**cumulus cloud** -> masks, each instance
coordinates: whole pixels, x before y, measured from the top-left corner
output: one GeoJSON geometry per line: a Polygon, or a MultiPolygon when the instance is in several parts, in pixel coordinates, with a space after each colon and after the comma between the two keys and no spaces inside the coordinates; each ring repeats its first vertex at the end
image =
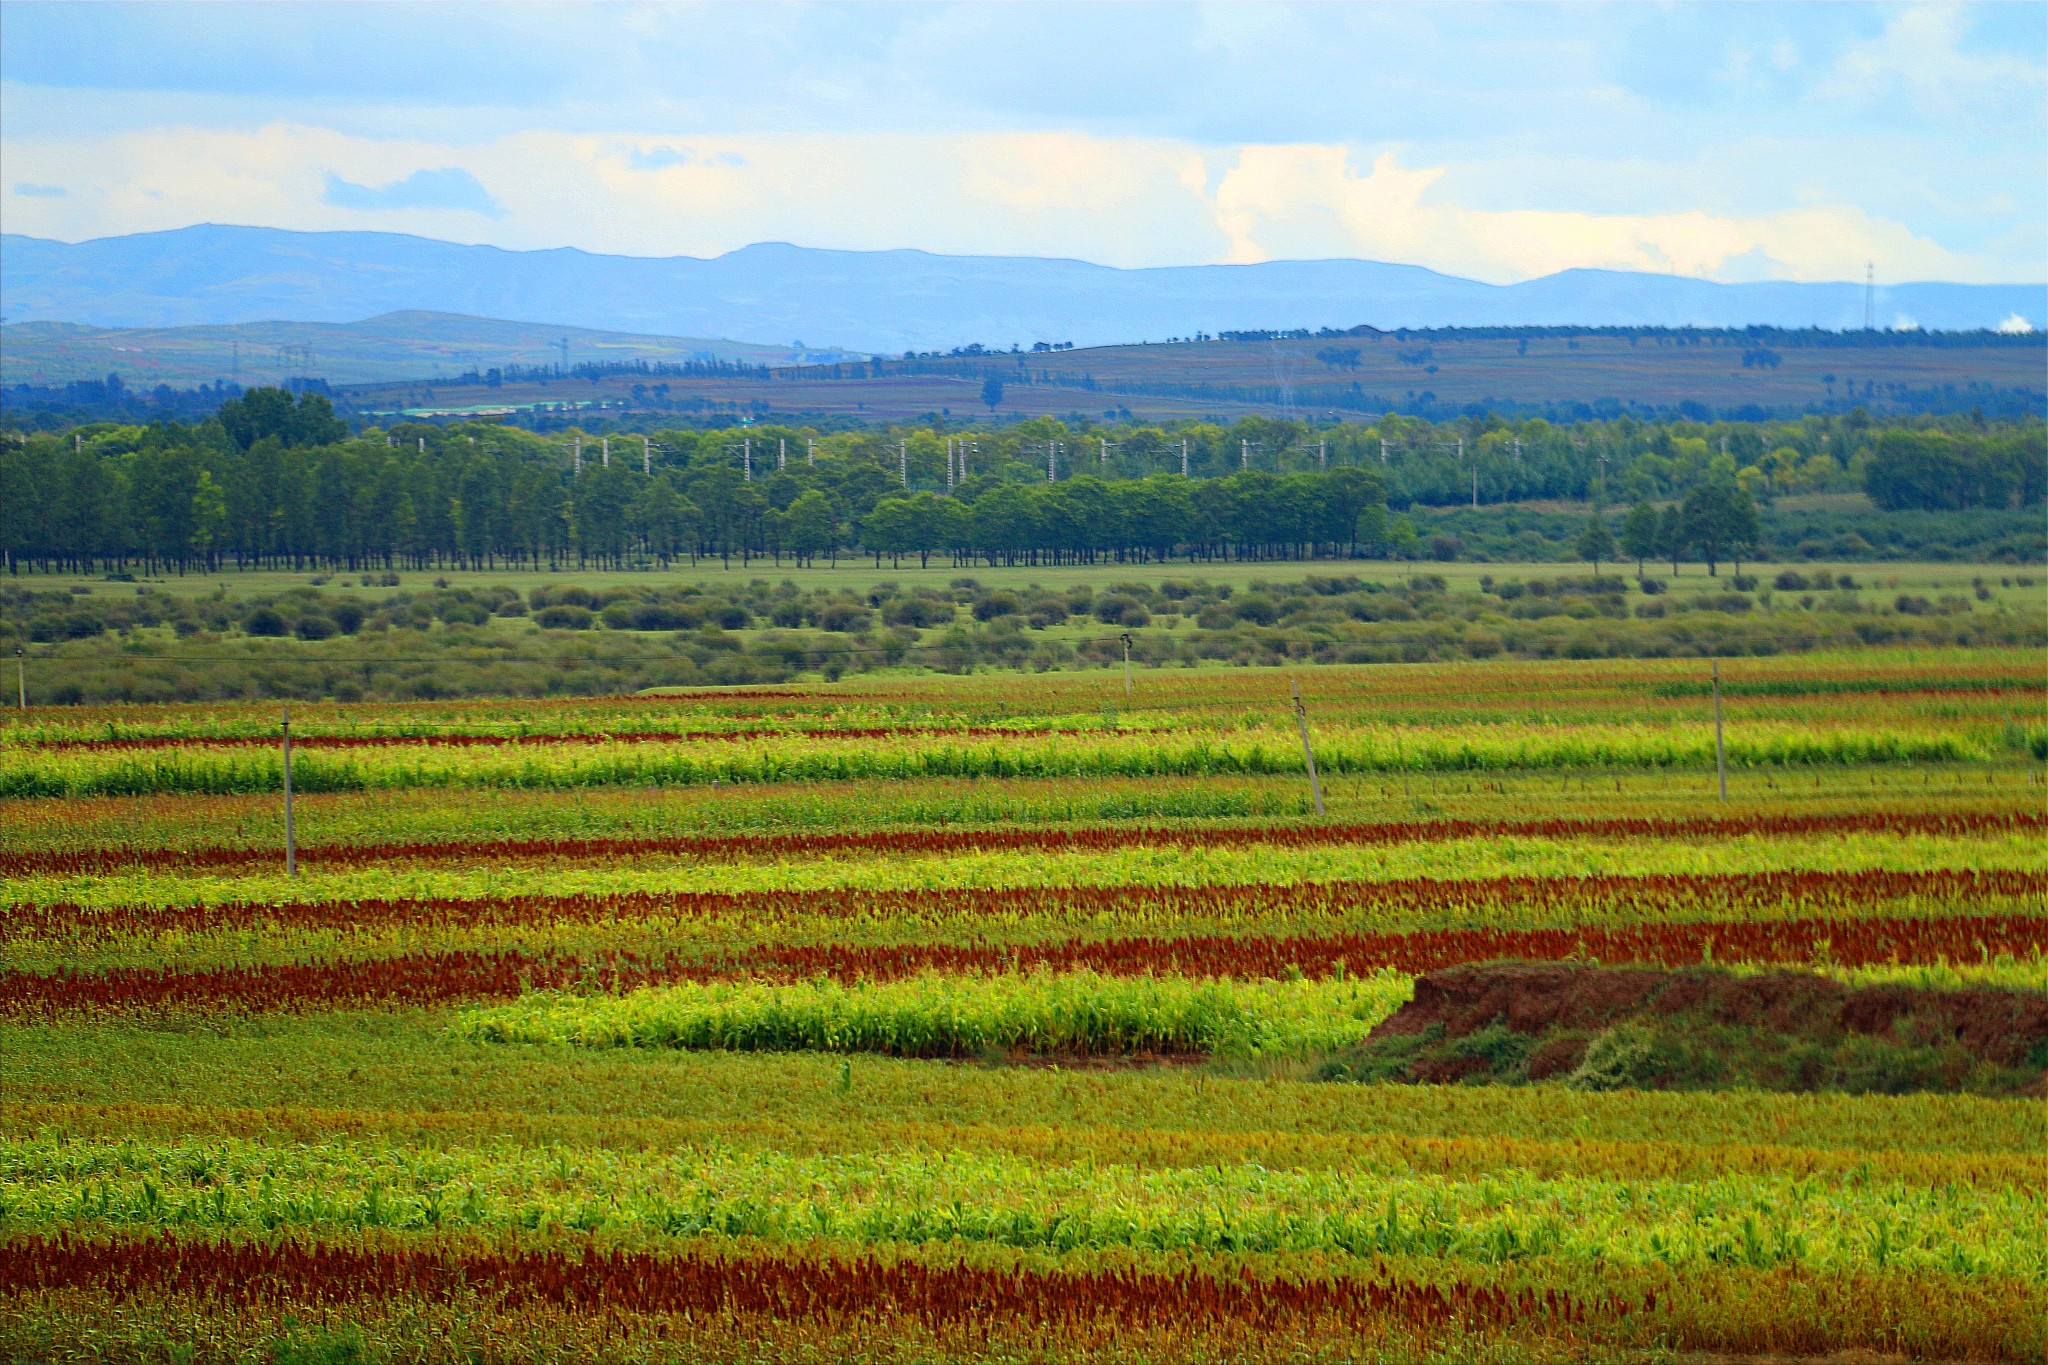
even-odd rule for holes
{"type": "Polygon", "coordinates": [[[2031,322],[2019,313],[2015,312],[1998,324],[1996,331],[2005,334],[2027,334],[2036,330],[2031,322]]]}
{"type": "Polygon", "coordinates": [[[1409,168],[1394,153],[1383,153],[1361,174],[1343,146],[1246,147],[1215,190],[1216,217],[1230,237],[1230,259],[1243,262],[1323,256],[1354,256],[1409,262],[1493,282],[1509,282],[1579,267],[1680,274],[1727,281],[1848,279],[1860,274],[1866,260],[1880,260],[1891,277],[1970,279],[1974,263],[1900,227],[1847,206],[1806,207],[1754,216],[1719,215],[1702,211],[1644,214],[1470,208],[1434,192],[1446,168],[1409,168]]]}

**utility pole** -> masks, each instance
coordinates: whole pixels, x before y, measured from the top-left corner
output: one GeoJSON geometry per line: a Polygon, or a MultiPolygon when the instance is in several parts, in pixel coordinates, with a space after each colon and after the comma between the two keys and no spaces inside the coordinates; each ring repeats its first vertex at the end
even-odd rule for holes
{"type": "Polygon", "coordinates": [[[815,466],[815,456],[816,444],[814,440],[806,437],[806,447],[807,465],[811,466],[815,466]]]}
{"type": "Polygon", "coordinates": [[[648,438],[643,434],[643,474],[651,476],[651,444],[648,438]]]}
{"type": "Polygon", "coordinates": [[[1187,438],[1183,437],[1181,443],[1180,473],[1184,479],[1189,476],[1189,444],[1187,438]]]}
{"type": "Polygon", "coordinates": [[[289,705],[285,703],[283,709],[282,742],[283,789],[284,807],[286,871],[288,879],[296,876],[295,826],[294,821],[289,705]]]}
{"type": "Polygon", "coordinates": [[[582,438],[579,434],[573,440],[572,474],[580,475],[581,465],[582,438]]]}
{"type": "Polygon", "coordinates": [[[1100,446],[1098,463],[1099,469],[1106,470],[1107,455],[1109,444],[1105,437],[1099,437],[1100,446]]]}
{"type": "Polygon", "coordinates": [[[609,437],[607,436],[602,438],[601,457],[602,467],[609,468],[609,437]]]}
{"type": "Polygon", "coordinates": [[[1241,471],[1248,471],[1249,467],[1249,440],[1241,438],[1241,471]]]}
{"type": "Polygon", "coordinates": [[[743,440],[743,468],[744,482],[751,484],[751,438],[746,436],[743,440]]]}
{"type": "Polygon", "coordinates": [[[1712,671],[1717,771],[1720,802],[1727,803],[1727,788],[1720,680],[1718,660],[1712,662],[1712,671]]]}
{"type": "Polygon", "coordinates": [[[787,459],[787,438],[783,437],[779,439],[778,458],[778,470],[786,469],[787,459]]]}
{"type": "Polygon", "coordinates": [[[1120,640],[1122,645],[1127,699],[1133,695],[1133,685],[1130,658],[1130,653],[1133,642],[1133,638],[1128,631],[1120,633],[1120,640]]]}
{"type": "Polygon", "coordinates": [[[1476,462],[1471,471],[1471,504],[1474,511],[1478,510],[1479,504],[1476,462]]]}
{"type": "Polygon", "coordinates": [[[899,480],[904,490],[908,491],[907,464],[907,439],[899,439],[899,480]]]}
{"type": "Polygon", "coordinates": [[[1318,817],[1325,816],[1325,808],[1309,736],[1305,707],[1300,694],[1298,679],[1291,679],[1294,708],[1304,749],[1305,761],[1312,788],[1314,803],[1318,817]]]}
{"type": "Polygon", "coordinates": [[[25,677],[25,649],[17,646],[17,665],[18,707],[21,711],[26,712],[25,677]]]}
{"type": "Polygon", "coordinates": [[[1382,437],[1379,442],[1381,460],[1383,467],[1387,465],[1388,461],[1388,449],[1386,440],[1382,437]]]}
{"type": "Polygon", "coordinates": [[[1319,438],[1318,455],[1319,469],[1326,472],[1328,468],[1327,459],[1327,437],[1319,438]]]}

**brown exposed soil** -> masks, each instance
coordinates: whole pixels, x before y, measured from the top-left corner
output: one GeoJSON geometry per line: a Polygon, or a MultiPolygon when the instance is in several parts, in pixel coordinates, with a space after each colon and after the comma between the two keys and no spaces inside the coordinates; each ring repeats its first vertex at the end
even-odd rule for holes
{"type": "MultiPolygon", "coordinates": [[[[1922,1045],[1954,1044],[1989,1063],[2019,1067],[2048,1035],[2048,994],[1987,988],[1943,992],[1897,985],[1852,987],[1809,972],[1773,972],[1741,976],[1705,968],[1671,971],[1564,963],[1468,964],[1419,977],[1412,1001],[1376,1028],[1368,1042],[1416,1034],[1440,1026],[1444,1038],[1457,1039],[1497,1024],[1524,1035],[1598,1031],[1627,1019],[1684,1016],[1784,1035],[1813,1037],[1845,1033],[1894,1038],[1922,1045]]],[[[1583,1036],[1548,1038],[1529,1059],[1529,1077],[1539,1081],[1576,1067],[1585,1047],[1583,1036]]]]}

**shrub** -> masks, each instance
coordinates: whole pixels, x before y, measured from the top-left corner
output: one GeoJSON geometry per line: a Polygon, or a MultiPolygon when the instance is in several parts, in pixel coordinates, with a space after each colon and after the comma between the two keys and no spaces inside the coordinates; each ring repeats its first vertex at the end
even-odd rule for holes
{"type": "Polygon", "coordinates": [[[253,636],[272,637],[284,637],[288,632],[288,624],[280,613],[269,607],[260,607],[247,614],[242,623],[243,632],[253,636]]]}
{"type": "Polygon", "coordinates": [[[365,612],[360,604],[352,600],[343,600],[334,604],[328,614],[342,634],[354,635],[360,627],[365,617],[365,612]]]}
{"type": "Polygon", "coordinates": [[[1095,599],[1092,605],[1093,615],[1105,624],[1134,627],[1149,624],[1150,616],[1145,606],[1134,597],[1123,593],[1109,593],[1095,599]]]}
{"type": "Polygon", "coordinates": [[[1278,608],[1270,598],[1260,593],[1249,593],[1235,600],[1232,610],[1237,619],[1264,626],[1271,626],[1278,617],[1278,608]]]}
{"type": "Polygon", "coordinates": [[[567,604],[546,606],[534,614],[535,623],[545,629],[560,629],[581,630],[590,629],[595,618],[592,612],[585,607],[567,604]]]}
{"type": "Polygon", "coordinates": [[[872,614],[868,609],[851,603],[835,602],[828,604],[817,612],[817,622],[820,629],[833,632],[855,634],[865,632],[871,624],[872,614]]]}
{"type": "Polygon", "coordinates": [[[884,619],[890,625],[905,625],[920,629],[930,628],[947,624],[955,619],[956,609],[951,603],[927,597],[915,596],[893,600],[885,611],[884,619]]]}
{"type": "Polygon", "coordinates": [[[1806,576],[1794,570],[1787,569],[1779,573],[1773,581],[1773,586],[1779,591],[1800,592],[1808,590],[1812,585],[1806,576]]]}
{"type": "Polygon", "coordinates": [[[293,633],[300,639],[312,641],[328,639],[339,633],[339,628],[335,621],[326,616],[317,614],[308,614],[300,617],[294,624],[293,633]]]}
{"type": "Polygon", "coordinates": [[[980,621],[987,622],[1002,616],[1016,614],[1020,609],[1020,602],[1016,594],[1008,591],[998,591],[986,595],[975,602],[972,610],[975,618],[980,621]]]}

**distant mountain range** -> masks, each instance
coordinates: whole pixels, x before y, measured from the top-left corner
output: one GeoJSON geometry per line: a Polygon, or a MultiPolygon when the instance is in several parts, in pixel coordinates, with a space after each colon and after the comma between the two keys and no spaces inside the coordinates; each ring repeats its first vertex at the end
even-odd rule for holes
{"type": "MultiPolygon", "coordinates": [[[[304,233],[265,228],[202,225],[70,244],[15,235],[0,236],[0,308],[7,322],[58,321],[109,327],[161,327],[265,321],[349,322],[397,311],[420,310],[677,337],[722,337],[792,345],[795,339],[881,353],[1046,341],[1092,345],[1259,328],[1539,325],[1862,327],[1866,300],[1862,284],[1716,283],[1677,276],[1575,269],[1513,285],[1497,286],[1403,265],[1341,259],[1127,270],[1062,259],[944,256],[915,251],[853,252],[759,243],[715,258],[609,256],[568,249],[515,251],[382,233],[304,233]]],[[[1876,290],[1876,325],[1958,330],[2048,325],[2048,286],[1909,283],[1876,290]]]]}
{"type": "Polygon", "coordinates": [[[515,366],[550,367],[560,363],[738,361],[754,365],[818,364],[858,358],[834,349],[802,349],[687,337],[667,337],[498,320],[416,310],[388,313],[356,323],[258,322],[177,327],[103,328],[65,322],[10,322],[0,330],[0,383],[60,384],[119,373],[130,387],[167,384],[180,389],[227,378],[248,385],[316,375],[336,385],[446,379],[515,366]]]}

